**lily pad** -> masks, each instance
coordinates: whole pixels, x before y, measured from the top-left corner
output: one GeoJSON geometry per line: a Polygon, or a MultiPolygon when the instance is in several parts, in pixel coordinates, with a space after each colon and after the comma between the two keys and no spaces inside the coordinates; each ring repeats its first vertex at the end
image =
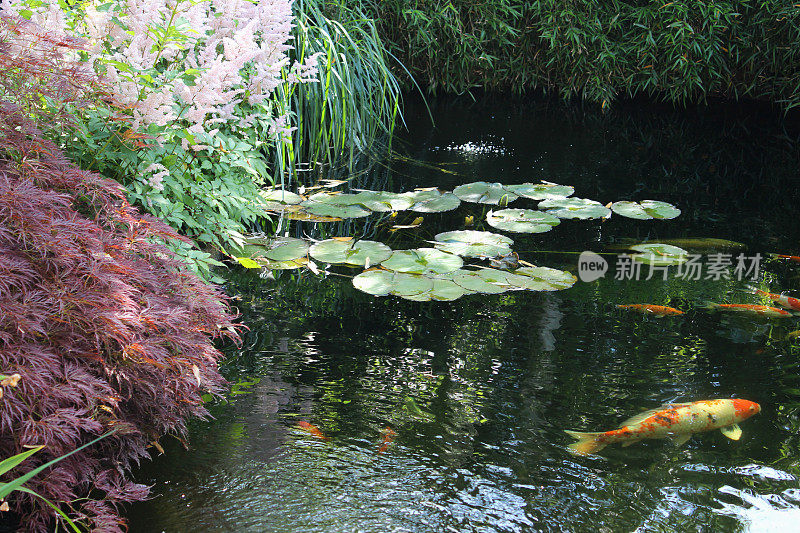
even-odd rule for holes
{"type": "Polygon", "coordinates": [[[353,241],[345,241],[333,239],[327,239],[310,246],[309,253],[313,258],[323,262],[335,264],[345,264],[357,266],[376,265],[390,257],[392,252],[390,248],[384,244],[379,242],[366,240],[353,241]]]}
{"type": "Polygon", "coordinates": [[[303,201],[303,197],[295,193],[279,188],[272,189],[259,190],[259,195],[265,200],[282,204],[286,204],[290,205],[294,204],[298,204],[303,201]]]}
{"type": "Polygon", "coordinates": [[[392,253],[391,257],[381,263],[382,267],[393,271],[422,274],[437,274],[451,272],[460,269],[464,263],[460,256],[444,252],[434,248],[420,248],[411,250],[399,250],[392,253]]]}
{"type": "Polygon", "coordinates": [[[636,219],[648,220],[653,218],[660,219],[673,219],[680,215],[681,211],[677,208],[665,202],[646,200],[640,203],[627,201],[614,202],[611,206],[611,210],[616,213],[623,216],[636,219]]]}
{"type": "Polygon", "coordinates": [[[508,290],[504,287],[489,281],[481,274],[483,270],[479,271],[459,270],[448,275],[452,281],[466,290],[472,292],[491,294],[498,294],[508,290]]]}
{"type": "Polygon", "coordinates": [[[404,296],[404,298],[415,301],[427,301],[431,300],[442,301],[450,301],[455,300],[464,295],[473,292],[467,290],[448,279],[440,279],[432,278],[433,286],[429,291],[416,295],[404,296]]]}
{"type": "Polygon", "coordinates": [[[465,257],[495,257],[511,253],[511,247],[513,240],[505,236],[489,232],[469,230],[461,230],[441,233],[436,235],[434,246],[443,251],[465,257]]]}
{"type": "Polygon", "coordinates": [[[448,192],[443,193],[435,189],[424,189],[403,193],[403,196],[413,202],[410,209],[416,212],[443,212],[450,211],[457,208],[460,204],[460,200],[453,194],[448,192]]]}
{"type": "Polygon", "coordinates": [[[403,297],[413,297],[430,291],[433,287],[433,280],[425,276],[381,270],[369,270],[359,274],[353,278],[353,286],[362,291],[375,296],[383,296],[391,294],[403,297]]]}
{"type": "Polygon", "coordinates": [[[504,206],[518,198],[518,195],[508,190],[501,183],[475,182],[456,187],[453,192],[460,200],[469,202],[504,206]]]}
{"type": "Polygon", "coordinates": [[[577,280],[577,278],[569,272],[546,267],[524,267],[514,271],[513,274],[520,278],[526,278],[524,288],[528,290],[539,291],[553,291],[566,289],[572,287],[577,280]]]}
{"type": "Polygon", "coordinates": [[[563,219],[587,219],[607,217],[612,211],[600,203],[592,200],[579,198],[552,198],[541,201],[538,205],[539,209],[545,209],[549,213],[563,219]]]}
{"type": "Polygon", "coordinates": [[[370,215],[373,212],[360,204],[357,195],[349,194],[333,194],[322,192],[313,195],[300,204],[305,211],[314,215],[347,218],[358,218],[370,215]]]}
{"type": "Polygon", "coordinates": [[[354,200],[360,205],[374,212],[402,211],[410,208],[413,202],[409,197],[399,193],[394,193],[383,191],[361,191],[354,196],[354,200]]]}
{"type": "Polygon", "coordinates": [[[543,182],[538,184],[528,183],[509,185],[504,185],[505,189],[517,195],[535,200],[542,200],[560,198],[564,198],[570,196],[574,193],[574,187],[547,182],[543,182]]]}
{"type": "Polygon", "coordinates": [[[247,253],[251,257],[262,257],[272,261],[289,261],[301,258],[307,255],[310,244],[306,240],[289,237],[280,237],[272,239],[247,239],[248,245],[244,246],[246,251],[255,253],[247,253]]]}
{"type": "Polygon", "coordinates": [[[524,209],[505,209],[494,212],[490,211],[487,215],[487,223],[492,226],[502,230],[524,233],[540,233],[548,231],[560,223],[560,219],[552,214],[540,211],[524,209]]]}
{"type": "Polygon", "coordinates": [[[688,252],[680,247],[659,243],[649,243],[630,246],[630,250],[639,252],[630,256],[635,261],[654,266],[667,266],[680,264],[688,261],[688,252]]]}

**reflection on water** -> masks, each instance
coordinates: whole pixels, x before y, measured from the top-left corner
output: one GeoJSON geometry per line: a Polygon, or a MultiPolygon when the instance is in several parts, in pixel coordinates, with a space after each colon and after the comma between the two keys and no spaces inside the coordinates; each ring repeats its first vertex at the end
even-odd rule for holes
{"type": "MultiPolygon", "coordinates": [[[[138,481],[153,484],[154,500],[130,508],[131,531],[377,531],[419,532],[636,531],[649,532],[785,531],[798,520],[800,502],[800,343],[785,338],[800,326],[798,318],[776,321],[706,312],[703,302],[767,303],[742,290],[746,283],[735,280],[614,280],[613,275],[560,292],[468,296],[454,302],[415,303],[393,298],[373,298],[354,290],[345,277],[316,278],[307,273],[282,273],[273,281],[239,271],[228,286],[250,328],[242,350],[230,350],[226,373],[231,382],[247,382],[228,404],[213,406],[214,420],[193,423],[187,451],[177,441],[165,442],[167,453],[138,471],[138,481]],[[565,430],[609,430],[638,411],[665,403],[740,396],[761,403],[762,413],[742,424],[743,438],[735,443],[716,432],[699,434],[682,447],[652,440],[627,448],[611,446],[595,457],[574,457],[567,453],[565,430]],[[650,303],[681,308],[684,316],[657,318],[615,309],[620,303],[650,303]],[[299,420],[319,427],[327,441],[297,427],[299,420]],[[386,426],[397,434],[381,454],[386,426]]],[[[575,271],[577,255],[557,252],[602,251],[605,244],[621,238],[715,236],[746,242],[749,253],[800,252],[800,230],[787,187],[797,187],[798,153],[781,132],[761,123],[710,115],[686,118],[666,112],[594,116],[565,106],[533,103],[527,107],[446,105],[436,110],[437,131],[411,121],[410,154],[449,171],[405,162],[377,178],[396,190],[437,183],[447,188],[476,179],[517,183],[542,178],[575,186],[578,195],[603,201],[652,198],[675,202],[685,213],[673,222],[633,221],[616,216],[604,223],[566,221],[549,234],[515,238],[520,256],[541,265],[575,271]],[[468,146],[503,146],[477,158],[456,150],[434,150],[436,146],[468,146]]],[[[477,222],[485,213],[473,205],[448,214],[429,216],[417,234],[392,236],[392,248],[414,245],[474,214],[477,222]]],[[[800,268],[777,261],[765,261],[759,283],[775,292],[800,288],[800,268]]],[[[346,231],[378,232],[378,222],[353,222],[346,231]]],[[[308,224],[296,232],[317,231],[308,224]]]]}

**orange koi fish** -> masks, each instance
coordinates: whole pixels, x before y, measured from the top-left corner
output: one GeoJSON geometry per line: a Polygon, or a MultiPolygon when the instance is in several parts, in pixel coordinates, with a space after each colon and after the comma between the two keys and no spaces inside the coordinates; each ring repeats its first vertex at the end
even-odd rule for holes
{"type": "Polygon", "coordinates": [[[780,254],[771,254],[769,255],[775,258],[784,259],[795,262],[800,263],[800,256],[795,256],[780,254]]]}
{"type": "Polygon", "coordinates": [[[723,304],[709,303],[706,307],[712,310],[718,310],[748,313],[754,313],[763,316],[774,318],[782,318],[794,316],[791,313],[783,309],[768,306],[752,304],[723,304]]]}
{"type": "Polygon", "coordinates": [[[305,421],[300,421],[297,423],[297,427],[306,432],[321,440],[329,440],[318,427],[305,421]]]}
{"type": "Polygon", "coordinates": [[[725,436],[733,440],[738,440],[742,433],[738,423],[760,412],[761,408],[757,403],[740,399],[715,399],[688,403],[668,404],[639,414],[623,422],[619,428],[611,431],[594,433],[571,431],[565,432],[578,441],[568,446],[572,452],[579,455],[588,455],[598,452],[609,444],[620,443],[625,447],[645,439],[654,439],[671,438],[677,446],[689,440],[694,433],[720,429],[725,436]]]}
{"type": "Polygon", "coordinates": [[[750,290],[755,294],[767,297],[771,299],[786,309],[790,309],[800,311],[800,299],[795,298],[780,294],[775,294],[754,288],[750,290]]]}
{"type": "Polygon", "coordinates": [[[617,308],[634,310],[646,314],[651,314],[659,317],[679,315],[684,314],[684,312],[680,310],[671,307],[648,304],[626,304],[624,305],[617,305],[617,308]]]}
{"type": "Polygon", "coordinates": [[[391,429],[388,425],[383,431],[383,439],[381,444],[377,452],[379,454],[385,453],[388,449],[390,445],[393,441],[395,436],[397,435],[395,431],[391,429]]]}

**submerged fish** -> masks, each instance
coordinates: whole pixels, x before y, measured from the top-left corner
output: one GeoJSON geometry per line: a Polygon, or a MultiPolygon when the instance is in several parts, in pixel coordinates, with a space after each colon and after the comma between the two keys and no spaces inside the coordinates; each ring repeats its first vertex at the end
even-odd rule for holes
{"type": "Polygon", "coordinates": [[[775,294],[751,287],[749,290],[755,294],[767,297],[771,299],[786,309],[790,309],[800,311],[800,299],[795,298],[780,294],[775,294]]]}
{"type": "Polygon", "coordinates": [[[379,454],[386,452],[396,436],[396,432],[390,427],[387,425],[383,431],[383,439],[381,444],[377,452],[379,454]]]}
{"type": "Polygon", "coordinates": [[[677,446],[689,440],[694,433],[720,429],[725,436],[733,440],[738,440],[742,433],[738,423],[760,412],[761,408],[757,403],[740,399],[715,399],[688,403],[668,404],[639,414],[623,422],[618,429],[597,433],[570,431],[565,432],[578,441],[568,446],[573,453],[581,455],[594,454],[610,444],[621,443],[623,447],[630,445],[645,439],[654,439],[671,438],[677,446]]]}
{"type": "Polygon", "coordinates": [[[723,304],[709,303],[705,306],[709,309],[755,314],[773,318],[784,318],[793,316],[793,314],[783,309],[763,305],[749,304],[723,304]]]}
{"type": "Polygon", "coordinates": [[[800,256],[794,256],[782,254],[770,254],[770,256],[775,258],[784,259],[791,261],[800,263],[800,256]]]}
{"type": "Polygon", "coordinates": [[[648,304],[625,304],[623,305],[617,305],[617,308],[634,310],[646,314],[651,314],[659,317],[679,315],[684,314],[684,312],[680,310],[671,307],[648,304]]]}
{"type": "Polygon", "coordinates": [[[305,421],[300,421],[296,424],[299,428],[308,433],[321,440],[329,440],[318,427],[312,424],[305,421]]]}
{"type": "MultiPolygon", "coordinates": [[[[690,237],[686,238],[658,239],[658,243],[668,244],[682,248],[696,250],[744,250],[748,247],[742,243],[723,239],[713,238],[695,238],[690,237]]],[[[619,244],[613,244],[607,247],[610,249],[628,249],[631,244],[642,244],[642,242],[631,239],[620,239],[619,244]]]]}

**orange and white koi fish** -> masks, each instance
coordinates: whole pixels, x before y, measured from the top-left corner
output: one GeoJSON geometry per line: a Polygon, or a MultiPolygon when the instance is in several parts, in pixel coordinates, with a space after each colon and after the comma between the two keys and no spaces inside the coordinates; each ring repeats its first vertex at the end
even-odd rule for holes
{"type": "Polygon", "coordinates": [[[318,427],[305,421],[299,421],[296,426],[308,433],[321,440],[329,440],[318,427]]]}
{"type": "Polygon", "coordinates": [[[750,291],[758,295],[764,296],[771,299],[786,309],[791,309],[796,311],[800,311],[800,299],[795,298],[780,294],[775,294],[751,287],[750,291]]]}
{"type": "Polygon", "coordinates": [[[737,312],[756,314],[763,316],[774,318],[784,318],[793,316],[791,313],[783,309],[763,305],[749,304],[723,304],[709,303],[706,307],[712,310],[717,310],[737,312]]]}
{"type": "Polygon", "coordinates": [[[620,443],[625,447],[645,439],[654,439],[671,438],[677,446],[689,440],[694,433],[720,429],[725,436],[733,440],[738,440],[742,433],[738,423],[760,412],[761,408],[757,403],[740,399],[715,399],[688,403],[668,404],[639,414],[623,422],[619,428],[611,431],[594,433],[571,431],[565,432],[578,441],[568,446],[572,452],[579,455],[594,454],[610,444],[620,443]]]}
{"type": "Polygon", "coordinates": [[[634,310],[642,313],[654,315],[658,317],[680,315],[685,313],[680,310],[671,307],[648,304],[626,304],[624,305],[617,305],[617,308],[634,310]]]}
{"type": "Polygon", "coordinates": [[[781,254],[770,254],[770,256],[775,258],[784,259],[795,262],[800,263],[800,256],[796,256],[781,254]]]}
{"type": "Polygon", "coordinates": [[[397,435],[395,431],[391,429],[388,425],[383,431],[383,439],[381,444],[377,452],[379,454],[385,453],[393,441],[395,436],[397,435]]]}

